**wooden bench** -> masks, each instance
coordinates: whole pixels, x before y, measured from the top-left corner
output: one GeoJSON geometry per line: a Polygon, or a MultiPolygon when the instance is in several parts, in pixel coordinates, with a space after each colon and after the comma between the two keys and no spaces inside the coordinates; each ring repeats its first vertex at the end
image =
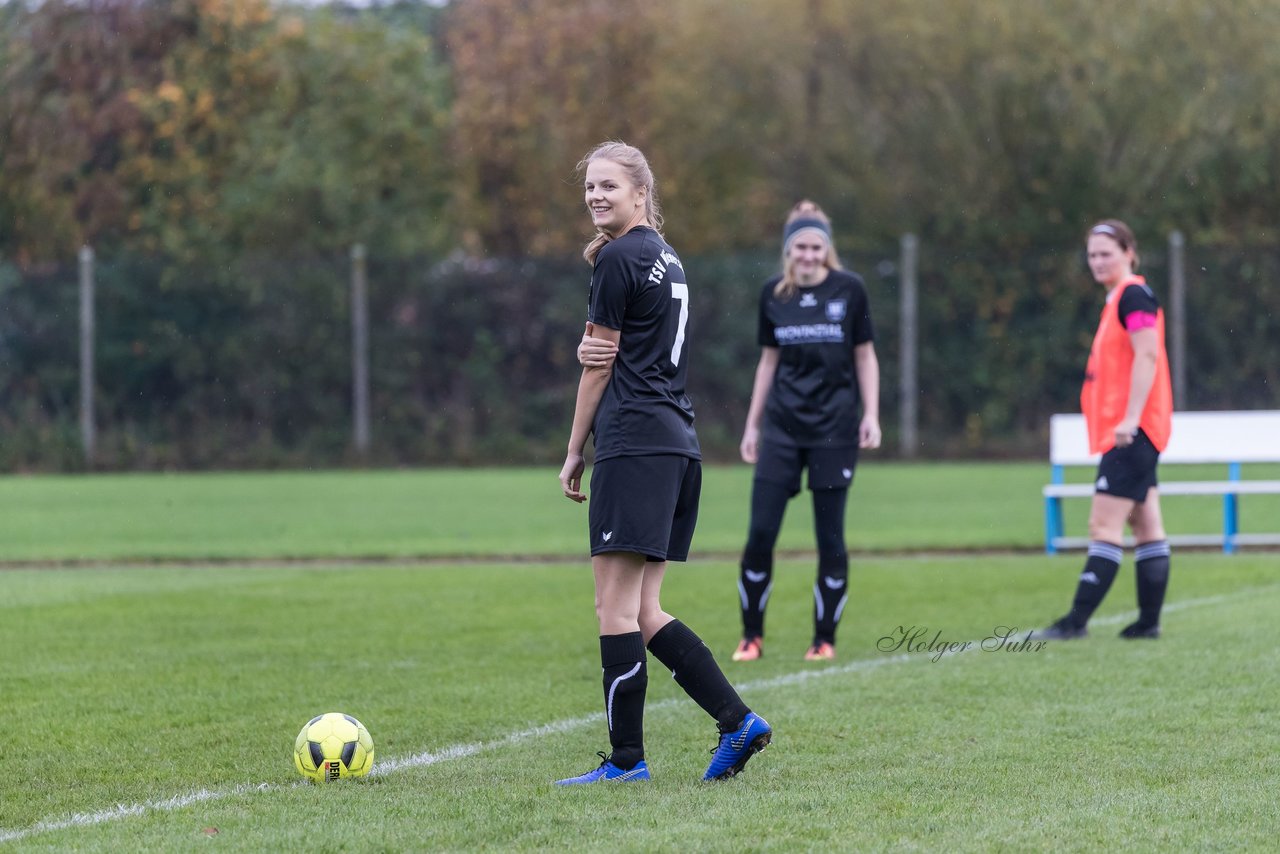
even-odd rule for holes
{"type": "MultiPolygon", "coordinates": [[[[1221,534],[1171,534],[1168,539],[1172,545],[1220,545],[1228,555],[1242,545],[1279,545],[1280,534],[1241,534],[1238,529],[1240,496],[1250,494],[1280,494],[1280,480],[1245,480],[1240,476],[1243,463],[1280,463],[1280,411],[1219,411],[1215,412],[1176,412],[1173,416],[1173,430],[1169,445],[1160,457],[1160,497],[1180,495],[1221,495],[1223,499],[1223,530],[1221,534]],[[1227,479],[1210,481],[1167,481],[1170,464],[1227,464],[1227,479]]],[[[1065,537],[1061,499],[1093,496],[1093,483],[1064,484],[1064,466],[1096,466],[1100,455],[1090,454],[1083,415],[1051,415],[1050,432],[1051,483],[1044,487],[1045,531],[1046,553],[1053,554],[1062,549],[1087,547],[1088,537],[1065,537]]]]}

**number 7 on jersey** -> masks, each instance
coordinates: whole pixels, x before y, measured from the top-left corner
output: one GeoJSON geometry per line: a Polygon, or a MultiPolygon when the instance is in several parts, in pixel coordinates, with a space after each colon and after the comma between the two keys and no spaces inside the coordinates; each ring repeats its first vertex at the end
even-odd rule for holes
{"type": "Polygon", "coordinates": [[[671,353],[671,362],[673,366],[678,366],[680,359],[685,338],[685,331],[689,313],[689,289],[687,283],[674,281],[671,281],[672,299],[678,300],[680,304],[678,327],[671,353]]]}

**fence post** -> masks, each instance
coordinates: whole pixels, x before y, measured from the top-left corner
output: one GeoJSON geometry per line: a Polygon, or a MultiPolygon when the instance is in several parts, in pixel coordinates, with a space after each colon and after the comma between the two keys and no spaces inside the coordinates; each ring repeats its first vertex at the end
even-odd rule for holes
{"type": "Polygon", "coordinates": [[[96,436],[94,413],[94,374],[95,370],[94,353],[95,331],[94,298],[95,283],[94,278],[94,250],[85,244],[79,251],[80,371],[80,426],[82,445],[86,463],[91,466],[95,462],[96,436]]]}
{"type": "Polygon", "coordinates": [[[915,458],[918,447],[918,379],[917,375],[918,319],[917,279],[918,239],[914,234],[907,233],[900,239],[900,279],[900,451],[903,458],[915,458]]]}
{"type": "Polygon", "coordinates": [[[369,346],[366,250],[364,245],[357,243],[351,247],[351,291],[353,398],[354,443],[357,452],[362,456],[367,453],[370,443],[369,379],[368,351],[369,346]]]}
{"type": "Polygon", "coordinates": [[[1187,409],[1186,384],[1186,309],[1185,305],[1186,289],[1185,246],[1184,235],[1178,229],[1169,233],[1169,282],[1171,350],[1170,356],[1174,407],[1178,410],[1187,409]]]}

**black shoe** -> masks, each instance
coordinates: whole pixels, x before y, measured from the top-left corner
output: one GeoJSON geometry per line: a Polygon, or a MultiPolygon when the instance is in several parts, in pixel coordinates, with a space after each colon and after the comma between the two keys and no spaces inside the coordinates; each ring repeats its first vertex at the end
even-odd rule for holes
{"type": "Polygon", "coordinates": [[[1076,626],[1069,616],[1065,616],[1057,621],[1047,628],[1033,632],[1038,640],[1069,640],[1087,637],[1087,628],[1083,626],[1076,626]]]}
{"type": "Polygon", "coordinates": [[[1123,629],[1120,633],[1120,637],[1126,639],[1158,639],[1161,634],[1159,623],[1147,625],[1139,621],[1131,624],[1123,629]]]}

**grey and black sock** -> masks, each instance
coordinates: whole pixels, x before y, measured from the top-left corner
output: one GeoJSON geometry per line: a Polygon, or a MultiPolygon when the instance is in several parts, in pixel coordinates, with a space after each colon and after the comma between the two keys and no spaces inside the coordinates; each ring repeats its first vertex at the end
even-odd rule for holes
{"type": "Polygon", "coordinates": [[[1136,572],[1137,602],[1140,613],[1138,623],[1143,628],[1158,625],[1169,578],[1171,555],[1170,547],[1167,539],[1139,544],[1136,549],[1136,572]]]}
{"type": "Polygon", "coordinates": [[[1069,617],[1076,628],[1083,628],[1106,595],[1116,576],[1123,554],[1122,546],[1104,542],[1094,541],[1089,543],[1087,560],[1080,576],[1075,596],[1069,617]]]}

